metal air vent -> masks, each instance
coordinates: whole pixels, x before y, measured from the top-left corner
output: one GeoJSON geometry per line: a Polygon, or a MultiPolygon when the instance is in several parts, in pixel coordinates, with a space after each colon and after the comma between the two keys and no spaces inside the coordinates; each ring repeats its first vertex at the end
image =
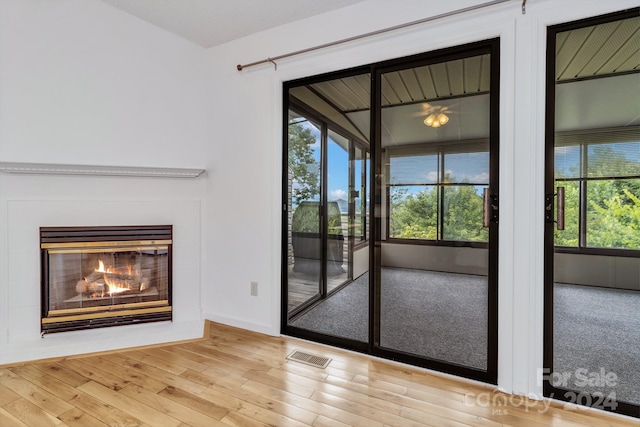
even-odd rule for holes
{"type": "Polygon", "coordinates": [[[331,358],[323,356],[319,356],[295,350],[290,354],[287,357],[288,360],[292,360],[312,366],[313,366],[325,369],[331,361],[331,358]]]}

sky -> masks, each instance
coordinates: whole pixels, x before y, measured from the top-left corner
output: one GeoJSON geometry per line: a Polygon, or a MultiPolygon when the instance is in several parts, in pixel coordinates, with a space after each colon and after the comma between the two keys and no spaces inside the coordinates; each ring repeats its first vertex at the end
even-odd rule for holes
{"type": "MultiPolygon", "coordinates": [[[[329,138],[328,148],[328,163],[327,167],[328,179],[328,183],[327,188],[329,201],[341,199],[348,200],[348,152],[341,147],[329,138]]],[[[320,162],[320,130],[307,121],[299,123],[300,125],[310,130],[312,134],[315,138],[316,142],[312,147],[314,150],[314,158],[319,166],[320,162]]]]}

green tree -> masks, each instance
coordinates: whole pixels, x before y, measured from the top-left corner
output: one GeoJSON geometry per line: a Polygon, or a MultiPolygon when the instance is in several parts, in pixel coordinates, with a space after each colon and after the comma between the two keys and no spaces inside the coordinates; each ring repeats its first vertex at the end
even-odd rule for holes
{"type": "Polygon", "coordinates": [[[313,145],[316,144],[316,139],[309,128],[303,127],[300,123],[291,121],[288,127],[288,165],[290,176],[292,182],[291,187],[292,197],[294,205],[298,205],[301,201],[312,199],[319,194],[319,165],[314,156],[315,152],[313,145]]]}
{"type": "Polygon", "coordinates": [[[390,237],[401,238],[411,238],[435,240],[437,237],[437,216],[438,192],[434,189],[426,189],[415,194],[407,194],[409,189],[400,187],[391,187],[390,202],[390,237]]]}
{"type": "MultiPolygon", "coordinates": [[[[390,197],[390,237],[434,240],[438,239],[438,221],[439,187],[435,186],[413,194],[408,194],[408,188],[392,187],[390,197]]],[[[482,197],[475,192],[475,186],[445,186],[444,214],[443,221],[443,239],[448,240],[471,241],[488,241],[488,230],[482,227],[482,220],[483,204],[482,197]]]]}
{"type": "MultiPolygon", "coordinates": [[[[640,249],[640,198],[625,187],[620,194],[615,194],[607,199],[590,199],[587,220],[587,246],[610,248],[640,249]]],[[[597,184],[609,184],[608,187],[613,187],[608,180],[597,184]]]]}
{"type": "Polygon", "coordinates": [[[488,229],[482,226],[483,210],[483,198],[475,192],[475,187],[471,186],[453,186],[451,187],[445,187],[445,212],[443,220],[443,238],[446,240],[469,241],[488,241],[488,229]]]}

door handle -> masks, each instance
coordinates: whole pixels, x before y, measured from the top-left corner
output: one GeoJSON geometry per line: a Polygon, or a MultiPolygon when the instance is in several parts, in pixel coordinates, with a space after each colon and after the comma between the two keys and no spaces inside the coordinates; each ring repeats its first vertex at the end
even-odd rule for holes
{"type": "Polygon", "coordinates": [[[484,188],[483,191],[483,227],[489,227],[490,223],[490,215],[489,211],[490,207],[490,199],[489,188],[484,188]]]}
{"type": "Polygon", "coordinates": [[[498,218],[498,213],[497,196],[491,196],[489,187],[483,189],[483,220],[482,225],[486,228],[490,226],[491,221],[497,222],[498,218]]]}
{"type": "Polygon", "coordinates": [[[557,191],[556,195],[557,199],[557,230],[565,230],[565,187],[557,187],[557,191]]]}
{"type": "Polygon", "coordinates": [[[558,186],[555,194],[549,192],[545,197],[545,221],[548,223],[555,223],[558,230],[565,230],[565,187],[558,186]],[[557,213],[557,219],[554,218],[554,197],[557,198],[555,202],[557,213]]]}

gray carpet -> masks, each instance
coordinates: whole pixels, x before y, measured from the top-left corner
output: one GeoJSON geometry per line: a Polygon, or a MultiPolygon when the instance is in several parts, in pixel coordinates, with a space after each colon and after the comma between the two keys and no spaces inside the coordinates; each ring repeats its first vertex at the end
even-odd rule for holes
{"type": "MultiPolygon", "coordinates": [[[[555,284],[554,339],[554,372],[564,374],[568,381],[562,387],[580,392],[601,393],[608,397],[613,392],[617,401],[640,404],[640,292],[577,285],[555,284]],[[608,384],[596,381],[604,374],[613,373],[617,379],[612,382],[610,374],[608,384]]],[[[486,370],[486,281],[484,277],[394,268],[384,268],[382,274],[381,342],[383,347],[486,370]]],[[[292,325],[330,335],[348,338],[364,342],[368,340],[368,307],[369,297],[367,273],[295,320],[292,325]]]]}
{"type": "MultiPolygon", "coordinates": [[[[487,286],[486,277],[395,268],[384,268],[382,272],[381,343],[382,347],[480,369],[486,369],[487,325],[487,286]]],[[[367,342],[369,325],[368,318],[368,274],[365,274],[349,285],[292,322],[293,326],[335,336],[367,342]]]]}
{"type": "Polygon", "coordinates": [[[485,370],[487,355],[487,277],[479,276],[395,268],[384,268],[381,273],[381,346],[469,367],[485,370]]]}
{"type": "Polygon", "coordinates": [[[342,337],[364,342],[368,342],[369,320],[369,293],[368,274],[364,274],[350,284],[317,305],[290,323],[293,326],[333,336],[342,337]]]}
{"type": "Polygon", "coordinates": [[[640,405],[640,292],[597,287],[563,284],[556,284],[554,291],[554,372],[563,373],[568,380],[564,388],[592,393],[599,392],[607,396],[614,391],[617,400],[640,405]],[[618,380],[598,382],[603,372],[615,374],[618,380]]]}

